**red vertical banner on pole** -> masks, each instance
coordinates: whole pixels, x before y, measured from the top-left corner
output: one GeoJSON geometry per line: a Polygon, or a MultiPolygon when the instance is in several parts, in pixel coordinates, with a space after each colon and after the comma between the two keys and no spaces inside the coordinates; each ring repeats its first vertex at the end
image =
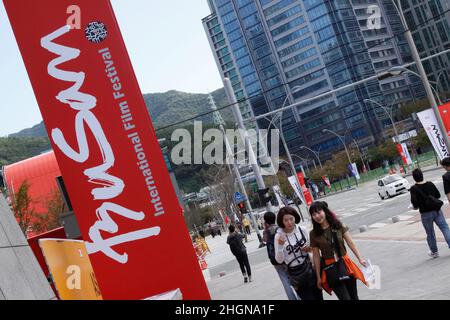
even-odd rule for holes
{"type": "Polygon", "coordinates": [[[440,114],[447,132],[450,138],[450,102],[439,106],[439,108],[440,114]]]}
{"type": "Polygon", "coordinates": [[[301,184],[301,186],[306,202],[306,203],[309,207],[313,202],[313,198],[308,188],[307,188],[305,184],[305,180],[304,176],[302,172],[298,172],[297,175],[301,184]]]}
{"type": "Polygon", "coordinates": [[[109,0],[3,0],[41,111],[64,180],[104,299],[141,299],[174,290],[180,289],[184,299],[210,299],[196,256],[157,139],[109,0]]]}
{"type": "Polygon", "coordinates": [[[331,186],[331,185],[328,177],[326,176],[322,176],[322,178],[324,182],[327,186],[329,189],[331,186]]]}
{"type": "Polygon", "coordinates": [[[396,144],[397,150],[402,159],[403,164],[408,165],[408,162],[402,146],[400,143],[398,143],[396,144]]]}

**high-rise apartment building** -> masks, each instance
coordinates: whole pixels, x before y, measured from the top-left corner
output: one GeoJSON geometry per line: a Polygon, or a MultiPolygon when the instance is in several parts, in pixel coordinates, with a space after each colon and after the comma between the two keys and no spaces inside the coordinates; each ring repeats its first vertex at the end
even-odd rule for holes
{"type": "MultiPolygon", "coordinates": [[[[230,77],[238,99],[242,99],[241,108],[244,118],[281,108],[284,102],[292,104],[372,76],[395,65],[410,61],[410,56],[405,39],[390,39],[398,32],[395,23],[389,26],[384,20],[378,31],[373,32],[362,21],[367,18],[367,4],[379,1],[373,0],[208,0],[212,14],[202,20],[222,77],[230,77]],[[361,11],[365,6],[366,12],[361,11]]],[[[398,102],[407,101],[415,91],[409,77],[402,76],[391,79],[376,80],[334,93],[284,112],[282,118],[283,132],[291,152],[300,155],[305,154],[301,146],[307,146],[326,157],[343,148],[339,138],[322,130],[327,129],[346,136],[348,141],[357,140],[362,147],[376,143],[382,136],[383,126],[386,121],[377,116],[375,106],[364,101],[368,98],[388,106],[392,101],[398,102]]],[[[258,125],[266,126],[267,122],[258,125]]]]}
{"type": "MultiPolygon", "coordinates": [[[[402,0],[402,6],[408,25],[412,31],[413,37],[420,55],[422,58],[450,49],[450,0],[402,0]]],[[[450,91],[450,53],[445,54],[424,62],[424,67],[431,81],[437,81],[437,84],[432,83],[438,93],[442,93],[442,91],[450,91]]]]}

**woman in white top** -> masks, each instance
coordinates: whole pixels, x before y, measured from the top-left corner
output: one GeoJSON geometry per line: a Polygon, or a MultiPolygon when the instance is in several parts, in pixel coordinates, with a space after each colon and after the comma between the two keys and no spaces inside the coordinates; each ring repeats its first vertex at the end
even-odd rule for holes
{"type": "Polygon", "coordinates": [[[277,223],[280,228],[275,236],[275,258],[278,263],[285,263],[288,267],[288,272],[291,283],[301,300],[323,300],[322,291],[317,288],[316,283],[316,277],[309,254],[311,250],[309,244],[309,235],[306,228],[297,225],[300,221],[300,217],[296,210],[290,207],[284,207],[278,212],[277,219],[277,223]]]}

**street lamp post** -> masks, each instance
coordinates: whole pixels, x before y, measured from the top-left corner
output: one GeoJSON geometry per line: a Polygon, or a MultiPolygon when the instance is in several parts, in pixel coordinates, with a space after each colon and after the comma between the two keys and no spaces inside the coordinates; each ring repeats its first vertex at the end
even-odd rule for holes
{"type": "MultiPolygon", "coordinates": [[[[274,119],[272,119],[271,123],[273,123],[275,127],[277,127],[275,124],[276,121],[274,121],[277,116],[280,120],[280,124],[278,128],[280,134],[280,138],[281,140],[287,156],[288,158],[288,163],[292,172],[293,176],[294,175],[299,187],[301,188],[301,184],[296,171],[293,160],[283,133],[282,126],[282,118],[284,110],[285,104],[287,103],[289,96],[286,96],[286,97],[281,107],[281,111],[273,116],[274,119]]],[[[294,93],[300,88],[297,86],[293,88],[292,89],[293,94],[294,93]]],[[[301,194],[303,203],[306,205],[306,200],[303,194],[301,194]]],[[[302,171],[304,175],[304,173],[303,168],[302,166],[302,171]]]]}
{"type": "MultiPolygon", "coordinates": [[[[441,75],[442,75],[442,70],[440,74],[439,74],[436,82],[432,82],[436,84],[436,88],[430,85],[431,89],[436,97],[440,106],[441,104],[442,106],[442,102],[439,95],[438,89],[438,81],[441,75]]],[[[417,73],[413,71],[403,67],[393,67],[393,70],[400,70],[400,73],[409,73],[421,78],[421,76],[417,73]]],[[[431,82],[433,81],[428,81],[431,82]]]]}
{"type": "Polygon", "coordinates": [[[316,157],[319,163],[320,168],[323,169],[323,168],[319,155],[319,151],[315,151],[305,146],[301,146],[300,149],[305,149],[311,151],[316,157]]]}
{"type": "MultiPolygon", "coordinates": [[[[443,70],[438,74],[438,76],[436,80],[436,86],[437,96],[440,97],[439,95],[440,87],[444,90],[444,85],[440,86],[440,78],[443,74],[444,76],[444,72],[447,73],[447,71],[443,70]]],[[[445,98],[446,100],[446,96],[444,96],[445,98]]]]}
{"type": "Polygon", "coordinates": [[[306,174],[303,166],[303,162],[305,162],[307,165],[308,170],[309,168],[308,169],[307,159],[301,157],[295,154],[292,154],[292,157],[296,157],[297,158],[301,161],[300,164],[301,170],[304,176],[306,176],[306,174]]]}
{"type": "MultiPolygon", "coordinates": [[[[369,99],[365,99],[364,101],[368,101],[377,105],[383,109],[387,114],[389,117],[393,127],[396,142],[399,144],[401,143],[399,135],[394,121],[391,113],[387,111],[385,107],[379,103],[373,100],[369,99]]],[[[403,162],[402,163],[403,170],[405,170],[405,168],[403,162]]],[[[391,111],[392,113],[392,107],[394,103],[394,101],[391,105],[391,111]]]]}
{"type": "Polygon", "coordinates": [[[346,154],[348,158],[349,164],[351,164],[352,163],[351,158],[350,156],[345,142],[343,138],[342,140],[342,136],[341,136],[335,132],[328,129],[323,129],[322,132],[324,133],[328,132],[334,135],[339,138],[342,143],[344,146],[346,154]]]}
{"type": "MultiPolygon", "coordinates": [[[[356,139],[353,138],[353,143],[354,141],[355,145],[357,148],[360,155],[361,163],[362,161],[363,168],[366,168],[366,163],[365,165],[361,150],[356,140],[356,139]]],[[[369,171],[370,171],[370,168],[367,167],[369,171]]]]}
{"type": "MultiPolygon", "coordinates": [[[[350,166],[352,166],[352,163],[350,155],[347,148],[346,144],[344,140],[340,135],[335,132],[328,129],[323,129],[322,132],[324,133],[328,132],[334,135],[339,138],[339,139],[342,143],[344,146],[345,150],[348,160],[350,166]]],[[[358,184],[356,176],[353,178],[355,178],[356,186],[358,186],[358,184]]],[[[344,137],[345,139],[345,134],[344,137]]]]}
{"type": "MultiPolygon", "coordinates": [[[[385,111],[389,118],[393,127],[394,133],[398,144],[400,141],[397,129],[391,113],[387,111],[386,107],[375,101],[371,99],[366,99],[364,100],[365,102],[367,101],[375,104],[381,108],[382,108],[383,111],[385,111]]],[[[392,110],[393,103],[391,106],[391,112],[392,110]]]]}
{"type": "Polygon", "coordinates": [[[448,154],[450,151],[450,141],[446,129],[439,111],[438,106],[435,99],[426,73],[412,35],[402,9],[401,0],[393,0],[393,2],[396,7],[400,17],[402,23],[405,30],[405,36],[408,42],[413,57],[420,75],[421,79],[426,91],[428,99],[437,120],[438,124],[443,136],[446,147],[448,154]]]}
{"type": "MultiPolygon", "coordinates": [[[[253,215],[253,210],[242,179],[241,175],[239,171],[239,167],[237,163],[234,158],[234,154],[230,144],[227,138],[223,120],[219,112],[213,103],[211,108],[217,112],[215,121],[216,121],[223,135],[226,148],[226,155],[228,167],[230,171],[234,174],[234,176],[238,183],[241,194],[245,197],[245,202],[247,207],[249,211],[249,215],[252,223],[255,230],[261,247],[263,246],[263,242],[261,234],[256,221],[253,215]],[[232,168],[231,170],[230,164],[232,164],[232,168]]],[[[252,146],[249,147],[252,149],[252,146]]]]}

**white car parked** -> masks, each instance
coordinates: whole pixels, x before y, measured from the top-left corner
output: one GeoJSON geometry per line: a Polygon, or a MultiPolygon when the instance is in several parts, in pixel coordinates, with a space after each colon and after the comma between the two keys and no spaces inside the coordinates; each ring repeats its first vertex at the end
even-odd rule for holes
{"type": "Polygon", "coordinates": [[[402,177],[398,175],[389,175],[378,181],[378,193],[381,199],[390,198],[405,191],[409,191],[410,185],[408,181],[402,177]]]}

